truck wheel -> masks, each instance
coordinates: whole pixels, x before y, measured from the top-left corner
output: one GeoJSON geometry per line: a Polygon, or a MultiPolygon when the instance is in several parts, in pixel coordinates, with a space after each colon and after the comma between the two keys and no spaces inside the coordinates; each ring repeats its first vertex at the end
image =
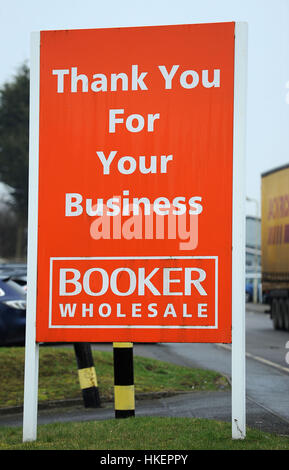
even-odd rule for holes
{"type": "Polygon", "coordinates": [[[285,299],[282,299],[282,297],[279,301],[279,321],[280,329],[285,330],[285,326],[286,312],[286,308],[285,299]]]}
{"type": "Polygon", "coordinates": [[[284,329],[287,331],[289,331],[289,299],[286,299],[284,302],[285,305],[284,310],[285,315],[284,316],[284,329]]]}
{"type": "Polygon", "coordinates": [[[272,302],[272,316],[273,326],[275,330],[279,330],[280,328],[280,304],[277,298],[274,298],[272,302]]]}

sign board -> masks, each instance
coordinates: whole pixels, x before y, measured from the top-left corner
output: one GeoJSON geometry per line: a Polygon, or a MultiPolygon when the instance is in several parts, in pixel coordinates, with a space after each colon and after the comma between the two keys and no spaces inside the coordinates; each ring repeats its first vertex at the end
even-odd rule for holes
{"type": "Polygon", "coordinates": [[[84,341],[231,342],[231,330],[233,114],[234,88],[234,23],[40,32],[39,184],[38,191],[37,316],[37,341],[84,341]]]}
{"type": "Polygon", "coordinates": [[[232,410],[233,436],[244,437],[245,382],[244,365],[244,275],[245,259],[244,174],[247,35],[246,24],[228,23],[82,30],[46,31],[34,34],[31,51],[30,158],[28,254],[28,290],[25,374],[24,440],[34,439],[36,434],[37,386],[38,368],[38,346],[40,342],[232,342],[232,410]]]}

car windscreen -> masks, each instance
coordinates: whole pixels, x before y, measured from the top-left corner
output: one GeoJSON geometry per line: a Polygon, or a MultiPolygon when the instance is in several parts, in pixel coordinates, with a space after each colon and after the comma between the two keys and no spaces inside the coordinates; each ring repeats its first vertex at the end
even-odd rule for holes
{"type": "Polygon", "coordinates": [[[14,299],[18,298],[23,300],[26,296],[24,289],[19,285],[13,281],[9,279],[6,278],[2,279],[4,278],[0,279],[0,294],[2,293],[0,299],[6,297],[4,298],[10,297],[8,298],[14,299]],[[4,296],[3,294],[4,291],[4,296]]]}

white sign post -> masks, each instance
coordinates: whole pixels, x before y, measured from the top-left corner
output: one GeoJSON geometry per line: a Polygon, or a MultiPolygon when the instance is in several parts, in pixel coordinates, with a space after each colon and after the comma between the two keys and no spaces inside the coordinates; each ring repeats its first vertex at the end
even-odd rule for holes
{"type": "Polygon", "coordinates": [[[29,135],[29,195],[28,218],[28,244],[27,277],[28,288],[27,297],[26,328],[25,355],[24,405],[23,428],[23,441],[36,441],[37,431],[38,380],[39,352],[39,345],[36,341],[36,306],[37,284],[37,254],[38,232],[37,228],[38,222],[38,164],[39,142],[39,85],[40,63],[40,33],[33,33],[31,37],[31,55],[30,78],[30,112],[29,135]]]}
{"type": "Polygon", "coordinates": [[[246,23],[236,23],[235,28],[235,75],[234,98],[234,125],[233,170],[233,241],[232,264],[232,437],[235,439],[241,439],[245,438],[246,432],[246,402],[245,389],[246,391],[245,376],[245,196],[245,156],[246,134],[246,100],[247,78],[247,42],[248,32],[246,23]]]}

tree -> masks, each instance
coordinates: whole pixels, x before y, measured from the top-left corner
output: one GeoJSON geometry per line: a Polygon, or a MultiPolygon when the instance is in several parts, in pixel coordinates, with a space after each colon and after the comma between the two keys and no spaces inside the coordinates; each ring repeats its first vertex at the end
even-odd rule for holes
{"type": "Polygon", "coordinates": [[[8,206],[1,205],[0,210],[0,263],[5,260],[15,257],[15,249],[17,232],[16,229],[17,225],[17,221],[15,215],[15,213],[9,210],[8,206]]]}
{"type": "Polygon", "coordinates": [[[24,64],[19,70],[17,74],[12,81],[4,84],[0,90],[0,180],[11,187],[14,201],[14,210],[16,214],[18,223],[18,239],[16,251],[16,257],[23,255],[22,249],[23,243],[23,236],[27,226],[28,202],[28,164],[29,142],[29,68],[24,64]]]}

